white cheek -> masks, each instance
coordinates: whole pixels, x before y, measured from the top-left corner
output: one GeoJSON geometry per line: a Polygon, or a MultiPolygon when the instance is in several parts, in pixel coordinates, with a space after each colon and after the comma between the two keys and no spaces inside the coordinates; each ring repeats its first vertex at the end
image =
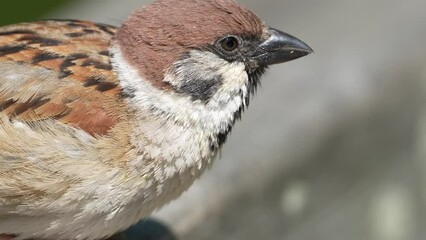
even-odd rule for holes
{"type": "Polygon", "coordinates": [[[225,80],[225,83],[220,91],[227,92],[239,91],[242,87],[247,85],[248,80],[248,76],[246,70],[245,72],[245,67],[244,63],[240,62],[235,62],[237,63],[228,63],[226,67],[223,68],[223,73],[222,73],[225,80]]]}
{"type": "Polygon", "coordinates": [[[227,62],[221,69],[221,73],[223,77],[224,82],[218,90],[213,96],[210,102],[214,101],[225,102],[235,102],[236,98],[241,99],[241,92],[245,98],[247,92],[247,88],[248,76],[245,70],[245,66],[242,62],[230,63],[227,62]]]}
{"type": "Polygon", "coordinates": [[[202,79],[208,79],[214,76],[220,76],[222,81],[219,87],[210,98],[207,104],[200,104],[208,110],[213,111],[222,110],[228,113],[229,112],[237,111],[239,107],[235,109],[235,103],[239,101],[243,94],[243,99],[247,93],[248,73],[247,75],[245,64],[241,62],[230,62],[225,60],[213,53],[204,51],[194,50],[189,53],[189,57],[175,64],[180,67],[178,67],[175,75],[167,74],[165,80],[175,85],[179,86],[179,83],[185,82],[185,72],[189,72],[202,79]]]}
{"type": "MultiPolygon", "coordinates": [[[[247,94],[246,85],[248,80],[248,76],[243,63],[230,63],[220,58],[212,53],[197,51],[190,52],[193,62],[191,67],[198,69],[200,74],[220,74],[223,78],[223,82],[219,88],[211,98],[207,104],[200,101],[193,101],[190,96],[178,94],[174,92],[166,92],[153,87],[149,82],[142,78],[134,67],[127,63],[118,47],[114,47],[110,50],[114,55],[112,62],[119,75],[120,83],[123,89],[133,89],[135,97],[130,99],[128,103],[141,111],[146,111],[146,109],[158,109],[163,118],[165,114],[173,117],[175,121],[180,122],[192,127],[198,127],[208,135],[213,135],[226,130],[229,125],[233,123],[234,119],[234,113],[238,111],[243,103],[241,93],[247,94]]],[[[166,74],[165,80],[172,84],[179,84],[182,80],[178,71],[177,76],[166,74]]]]}

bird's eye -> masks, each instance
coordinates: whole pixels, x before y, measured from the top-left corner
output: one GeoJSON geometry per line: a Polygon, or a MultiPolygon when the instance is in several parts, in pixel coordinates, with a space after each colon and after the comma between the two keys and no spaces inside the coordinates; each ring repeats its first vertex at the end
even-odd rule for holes
{"type": "Polygon", "coordinates": [[[238,37],[230,36],[221,40],[220,43],[221,47],[226,51],[230,51],[229,52],[233,51],[239,47],[239,42],[237,38],[238,37]]]}

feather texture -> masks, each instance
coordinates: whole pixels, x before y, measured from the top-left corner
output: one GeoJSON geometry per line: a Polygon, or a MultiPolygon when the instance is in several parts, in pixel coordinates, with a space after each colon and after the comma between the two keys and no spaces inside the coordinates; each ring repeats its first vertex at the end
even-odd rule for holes
{"type": "Polygon", "coordinates": [[[15,119],[26,122],[48,119],[54,119],[81,129],[93,135],[102,135],[107,133],[119,120],[117,116],[121,108],[120,90],[117,78],[110,65],[108,49],[111,38],[116,29],[114,27],[87,22],[71,21],[48,21],[16,25],[0,28],[0,88],[0,111],[11,119],[15,119]]]}

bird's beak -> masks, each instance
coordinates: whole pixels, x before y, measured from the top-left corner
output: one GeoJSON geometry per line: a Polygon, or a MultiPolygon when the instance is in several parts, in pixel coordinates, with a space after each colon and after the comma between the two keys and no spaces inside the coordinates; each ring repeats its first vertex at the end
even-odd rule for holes
{"type": "Polygon", "coordinates": [[[313,52],[312,48],[310,48],[307,44],[293,36],[273,28],[268,28],[267,30],[269,33],[270,37],[259,45],[253,58],[259,66],[266,66],[274,64],[282,63],[296,59],[307,55],[313,52]]]}

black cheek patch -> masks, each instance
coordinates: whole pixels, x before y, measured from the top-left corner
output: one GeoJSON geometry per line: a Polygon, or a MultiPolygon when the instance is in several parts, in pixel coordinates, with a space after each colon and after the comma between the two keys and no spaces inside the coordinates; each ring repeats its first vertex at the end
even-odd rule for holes
{"type": "MultiPolygon", "coordinates": [[[[222,77],[217,75],[211,78],[205,79],[194,79],[187,81],[186,81],[179,87],[178,92],[190,95],[194,101],[196,100],[207,101],[213,96],[221,85],[222,85],[223,81],[222,77]]],[[[187,78],[185,79],[189,79],[191,78],[187,78]]]]}

